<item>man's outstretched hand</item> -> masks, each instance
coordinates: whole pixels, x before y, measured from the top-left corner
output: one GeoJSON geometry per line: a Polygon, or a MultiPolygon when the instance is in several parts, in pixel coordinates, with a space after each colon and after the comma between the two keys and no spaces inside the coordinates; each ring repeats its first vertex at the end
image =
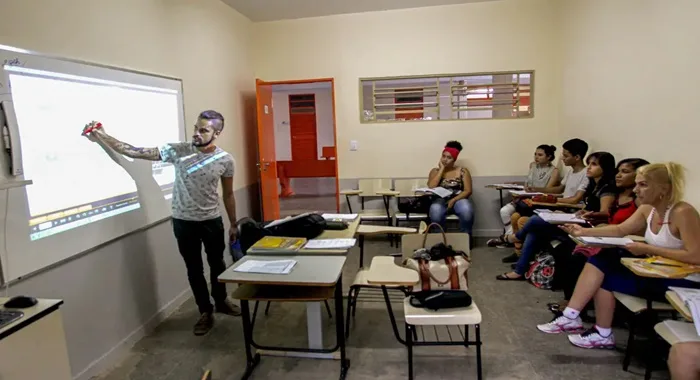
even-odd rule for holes
{"type": "Polygon", "coordinates": [[[91,121],[90,123],[86,124],[82,131],[82,135],[86,137],[91,141],[95,142],[99,139],[99,134],[103,132],[103,128],[102,124],[96,121],[91,121]]]}

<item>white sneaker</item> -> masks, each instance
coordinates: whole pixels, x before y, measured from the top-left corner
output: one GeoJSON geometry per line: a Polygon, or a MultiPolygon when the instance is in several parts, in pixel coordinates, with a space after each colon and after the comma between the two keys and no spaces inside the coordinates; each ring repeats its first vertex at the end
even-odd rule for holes
{"type": "Polygon", "coordinates": [[[579,317],[572,319],[568,318],[564,315],[558,314],[549,323],[537,325],[537,329],[542,332],[550,334],[568,333],[583,332],[584,330],[581,318],[579,317]]]}
{"type": "Polygon", "coordinates": [[[601,336],[595,327],[593,327],[580,335],[569,335],[568,338],[572,344],[578,347],[590,349],[613,349],[616,347],[613,333],[606,337],[601,336]]]}

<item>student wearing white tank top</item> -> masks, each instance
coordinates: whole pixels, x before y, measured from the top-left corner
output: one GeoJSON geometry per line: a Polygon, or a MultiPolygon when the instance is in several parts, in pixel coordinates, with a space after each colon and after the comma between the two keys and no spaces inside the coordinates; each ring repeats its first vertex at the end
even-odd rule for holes
{"type": "MultiPolygon", "coordinates": [[[[636,256],[659,256],[691,264],[700,264],[700,216],[695,208],[682,200],[684,188],[684,170],[678,163],[649,164],[638,169],[634,191],[641,205],[633,215],[621,224],[588,229],[577,225],[568,225],[561,227],[572,236],[623,237],[629,235],[639,235],[644,231],[646,243],[633,243],[624,247],[630,254],[636,256]]],[[[663,300],[665,292],[669,286],[700,288],[700,283],[682,279],[655,279],[636,276],[617,260],[606,260],[601,256],[593,256],[584,267],[567,308],[550,322],[536,327],[541,331],[549,334],[584,332],[567,337],[571,343],[581,348],[615,348],[615,342],[611,327],[615,306],[614,292],[663,300]],[[579,313],[592,298],[595,304],[596,325],[585,331],[579,313]]]]}

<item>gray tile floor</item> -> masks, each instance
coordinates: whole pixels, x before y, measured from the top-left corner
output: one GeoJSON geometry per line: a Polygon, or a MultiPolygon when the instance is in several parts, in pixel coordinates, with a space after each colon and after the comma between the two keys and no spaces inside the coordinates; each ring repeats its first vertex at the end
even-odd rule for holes
{"type": "Polygon", "coordinates": [[[286,198],[280,198],[280,216],[283,217],[299,214],[311,210],[321,212],[333,213],[337,212],[336,201],[336,196],[334,195],[296,195],[286,198]]]}
{"type": "MultiPolygon", "coordinates": [[[[508,268],[499,261],[508,251],[483,247],[483,241],[481,246],[473,250],[473,265],[470,274],[471,294],[483,313],[482,327],[484,379],[643,379],[642,363],[634,359],[629,373],[621,370],[622,352],[628,334],[623,330],[616,330],[618,351],[589,351],[570,346],[565,336],[541,334],[535,329],[535,325],[549,320],[552,314],[544,308],[546,303],[559,300],[560,293],[541,290],[522,282],[497,282],[494,277],[508,268]]],[[[190,330],[198,315],[194,303],[189,301],[151,335],[140,341],[122,363],[98,378],[102,380],[198,380],[204,369],[212,369],[215,380],[239,380],[245,365],[240,318],[219,316],[215,327],[206,337],[195,337],[190,330]]],[[[384,304],[369,300],[359,304],[348,347],[351,364],[347,379],[352,380],[368,379],[407,380],[407,350],[394,339],[384,304]]],[[[416,379],[467,379],[476,377],[474,348],[452,347],[448,348],[416,348],[414,362],[416,379]]],[[[268,316],[259,315],[256,327],[256,340],[273,345],[304,345],[306,340],[305,311],[303,304],[277,304],[273,303],[268,316]]],[[[251,379],[297,379],[322,380],[337,379],[340,364],[334,361],[272,357],[264,357],[251,379]]],[[[366,253],[369,257],[393,252],[386,240],[366,241],[366,253]]],[[[345,289],[349,286],[358,265],[358,248],[350,253],[345,272],[345,289]]],[[[325,337],[329,346],[333,341],[333,323],[324,313],[325,337]]],[[[655,371],[652,379],[668,379],[667,371],[655,371]]]]}

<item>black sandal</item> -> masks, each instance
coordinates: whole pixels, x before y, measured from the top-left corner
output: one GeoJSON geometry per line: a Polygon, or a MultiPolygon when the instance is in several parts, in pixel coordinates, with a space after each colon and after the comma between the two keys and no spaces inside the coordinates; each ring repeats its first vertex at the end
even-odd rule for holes
{"type": "Polygon", "coordinates": [[[495,278],[498,280],[503,281],[524,281],[526,280],[524,276],[522,275],[519,277],[515,278],[507,277],[508,273],[504,273],[504,274],[499,275],[495,278]]]}
{"type": "Polygon", "coordinates": [[[508,242],[507,237],[506,239],[507,234],[503,234],[498,237],[499,238],[494,238],[487,241],[487,246],[490,247],[506,247],[512,244],[513,243],[508,242]]]}

